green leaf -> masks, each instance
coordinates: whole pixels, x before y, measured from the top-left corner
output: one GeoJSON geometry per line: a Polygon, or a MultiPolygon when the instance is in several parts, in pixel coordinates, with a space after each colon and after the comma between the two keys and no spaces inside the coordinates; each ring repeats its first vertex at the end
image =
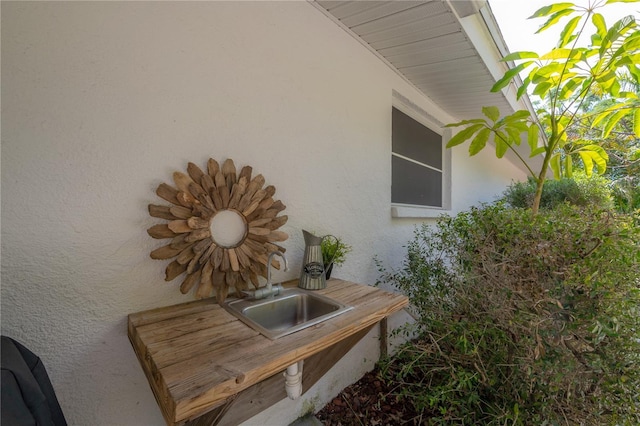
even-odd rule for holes
{"type": "Polygon", "coordinates": [[[606,151],[601,146],[593,144],[586,144],[582,149],[588,150],[596,153],[606,161],[608,161],[609,157],[606,151]]]}
{"type": "Polygon", "coordinates": [[[606,122],[604,127],[603,134],[604,138],[608,137],[611,132],[618,122],[625,116],[631,112],[627,110],[620,110],[613,114],[609,118],[606,122]]]}
{"type": "Polygon", "coordinates": [[[566,45],[570,42],[572,38],[573,32],[577,26],[581,18],[582,17],[578,16],[571,19],[564,28],[560,36],[560,41],[558,45],[560,48],[566,45]]]}
{"type": "Polygon", "coordinates": [[[593,162],[589,153],[585,151],[579,151],[578,153],[580,156],[582,160],[584,167],[585,173],[587,177],[591,177],[592,176],[593,168],[593,162]]]}
{"type": "Polygon", "coordinates": [[[602,36],[596,33],[593,33],[591,37],[591,42],[592,46],[597,47],[599,47],[601,44],[602,40],[602,36]]]}
{"type": "Polygon", "coordinates": [[[595,117],[591,125],[592,128],[599,126],[602,121],[606,122],[605,120],[611,115],[614,113],[612,110],[608,109],[599,114],[595,116],[595,117]]]}
{"type": "Polygon", "coordinates": [[[607,162],[606,160],[597,153],[593,151],[590,151],[590,153],[591,157],[596,165],[597,170],[600,175],[604,174],[606,170],[607,162]]]}
{"type": "Polygon", "coordinates": [[[576,5],[572,3],[566,2],[564,3],[558,3],[543,7],[537,10],[533,15],[528,18],[529,19],[540,17],[547,16],[560,10],[562,10],[576,5]]]}
{"type": "MultiPolygon", "coordinates": [[[[563,62],[553,62],[549,64],[542,67],[537,71],[536,76],[533,80],[534,83],[538,83],[538,82],[547,78],[553,74],[558,74],[565,70],[566,64],[563,62]]],[[[555,49],[558,50],[560,49],[555,49]]]]}
{"type": "Polygon", "coordinates": [[[518,100],[525,94],[530,83],[530,79],[528,77],[523,81],[523,85],[518,88],[517,93],[517,100],[518,100]]]}
{"type": "Polygon", "coordinates": [[[603,16],[599,13],[595,13],[592,17],[592,21],[594,25],[596,28],[597,34],[600,38],[600,40],[606,35],[607,31],[605,20],[603,16]]]}
{"type": "Polygon", "coordinates": [[[623,48],[625,52],[631,52],[640,49],[640,36],[636,36],[638,37],[631,37],[627,38],[621,48],[622,50],[623,48]]]}
{"type": "Polygon", "coordinates": [[[550,166],[553,172],[555,180],[556,179],[560,179],[561,177],[561,159],[560,154],[556,154],[551,158],[550,162],[550,166]]]}
{"type": "Polygon", "coordinates": [[[580,53],[580,61],[584,62],[589,58],[593,56],[597,56],[599,53],[599,49],[595,48],[591,48],[587,49],[585,48],[581,48],[580,53]]]}
{"type": "Polygon", "coordinates": [[[509,145],[501,139],[497,137],[495,138],[496,152],[496,157],[498,158],[502,158],[505,154],[507,151],[509,147],[509,145]]]}
{"type": "Polygon", "coordinates": [[[521,133],[518,129],[514,127],[509,126],[504,128],[506,129],[505,130],[509,136],[509,139],[516,145],[520,145],[521,141],[521,136],[520,138],[521,133]]]}
{"type": "MultiPolygon", "coordinates": [[[[633,76],[636,82],[636,84],[640,84],[640,67],[639,67],[634,64],[629,64],[628,66],[627,64],[627,69],[631,76],[633,76]]],[[[638,55],[639,57],[637,61],[639,64],[640,62],[640,55],[638,55]]]]}
{"type": "Polygon", "coordinates": [[[478,123],[486,123],[486,120],[480,119],[468,119],[470,120],[465,120],[455,123],[451,123],[444,126],[445,127],[456,127],[469,124],[478,123]]]}
{"type": "Polygon", "coordinates": [[[596,81],[601,84],[604,84],[616,78],[617,76],[614,70],[612,70],[608,72],[597,76],[596,81]]]}
{"type": "Polygon", "coordinates": [[[590,90],[591,87],[594,82],[594,78],[592,76],[588,76],[590,77],[585,78],[581,86],[580,91],[585,91],[590,90]]]}
{"type": "Polygon", "coordinates": [[[537,156],[545,152],[546,151],[545,147],[539,147],[530,152],[529,158],[532,158],[537,156]]]}
{"type": "Polygon", "coordinates": [[[558,128],[560,134],[571,122],[571,117],[565,114],[561,115],[557,115],[558,128]]]}
{"type": "Polygon", "coordinates": [[[528,130],[528,122],[526,121],[513,121],[515,122],[511,122],[507,123],[508,126],[518,130],[520,133],[527,132],[528,130]]]}
{"type": "Polygon", "coordinates": [[[521,59],[536,59],[540,56],[537,53],[528,51],[519,51],[521,52],[516,52],[510,53],[504,57],[503,57],[501,61],[504,62],[516,60],[521,59]]]}
{"type": "Polygon", "coordinates": [[[562,148],[566,145],[567,141],[567,137],[566,132],[565,133],[561,133],[557,139],[556,139],[557,141],[556,148],[562,148]]]}
{"type": "Polygon", "coordinates": [[[592,174],[594,165],[595,164],[598,174],[603,174],[606,170],[606,165],[607,161],[597,152],[593,150],[586,149],[586,147],[578,152],[584,164],[585,168],[585,172],[589,178],[592,174]]]}
{"type": "Polygon", "coordinates": [[[569,178],[573,177],[572,176],[572,169],[573,171],[572,164],[572,160],[571,155],[566,155],[565,160],[565,165],[564,167],[566,176],[569,178]]]}
{"type": "Polygon", "coordinates": [[[508,123],[513,122],[511,121],[522,120],[528,118],[532,115],[531,114],[530,112],[526,110],[519,110],[514,113],[504,118],[504,121],[508,123]]]}
{"type": "Polygon", "coordinates": [[[494,122],[498,120],[500,116],[500,113],[498,107],[493,106],[490,106],[486,107],[482,107],[482,111],[484,115],[494,122]]]}
{"type": "Polygon", "coordinates": [[[533,80],[533,79],[536,75],[539,68],[538,66],[533,66],[530,71],[528,77],[529,79],[533,80]]]}
{"type": "Polygon", "coordinates": [[[469,148],[469,155],[472,156],[476,155],[479,152],[485,147],[489,137],[491,130],[485,127],[479,131],[472,141],[469,148]]]}
{"type": "Polygon", "coordinates": [[[548,83],[554,85],[556,84],[557,78],[563,70],[562,64],[557,63],[552,66],[546,66],[539,69],[537,73],[533,77],[531,82],[535,85],[544,84],[548,83]]]}
{"type": "Polygon", "coordinates": [[[592,144],[593,141],[589,140],[581,139],[575,139],[577,140],[573,140],[572,143],[577,146],[580,145],[587,145],[592,144]]]}
{"type": "Polygon", "coordinates": [[[640,138],[640,108],[637,108],[634,113],[633,122],[633,130],[636,137],[636,138],[640,138]]]}
{"type": "Polygon", "coordinates": [[[636,59],[639,59],[640,55],[628,55],[619,59],[615,64],[619,66],[634,65],[638,62],[636,59]]]}
{"type": "Polygon", "coordinates": [[[518,65],[515,67],[510,69],[494,84],[490,90],[492,92],[497,92],[508,85],[510,81],[524,69],[532,63],[532,61],[528,61],[518,65]]]}
{"type": "Polygon", "coordinates": [[[550,17],[536,32],[536,34],[540,33],[549,28],[558,22],[561,18],[570,14],[574,11],[574,9],[568,8],[569,9],[564,9],[557,12],[550,16],[550,17]]]}
{"type": "Polygon", "coordinates": [[[458,145],[464,142],[468,139],[477,131],[482,128],[486,128],[484,124],[475,124],[462,130],[452,137],[447,144],[445,148],[450,148],[458,145]]]}
{"type": "Polygon", "coordinates": [[[528,144],[532,152],[537,149],[538,145],[539,133],[539,126],[535,123],[533,123],[529,126],[528,131],[528,144]]]}
{"type": "Polygon", "coordinates": [[[612,43],[616,40],[622,35],[629,29],[635,25],[635,17],[631,14],[620,19],[609,29],[607,33],[607,37],[612,43]]]}
{"type": "Polygon", "coordinates": [[[600,47],[600,55],[603,56],[605,51],[622,35],[628,30],[635,25],[635,18],[632,16],[626,16],[617,21],[608,31],[606,35],[603,38],[602,43],[600,47]]]}
{"type": "Polygon", "coordinates": [[[567,99],[572,95],[577,87],[581,84],[585,77],[576,77],[567,81],[562,87],[559,93],[558,98],[562,100],[567,99]]]}
{"type": "Polygon", "coordinates": [[[605,4],[617,3],[621,2],[626,3],[634,3],[639,1],[637,0],[607,0],[605,4]]]}
{"type": "Polygon", "coordinates": [[[553,85],[553,83],[549,82],[543,82],[538,84],[537,84],[535,90],[534,88],[533,94],[538,96],[542,98],[544,98],[553,85]]]}
{"type": "Polygon", "coordinates": [[[568,38],[565,44],[565,45],[570,43],[574,41],[578,36],[577,34],[571,34],[568,38]]]}
{"type": "Polygon", "coordinates": [[[608,89],[609,93],[613,96],[615,97],[619,97],[620,95],[620,84],[618,79],[614,79],[608,89]]]}
{"type": "Polygon", "coordinates": [[[640,97],[638,96],[640,93],[640,92],[637,94],[633,92],[622,91],[618,93],[620,98],[633,99],[639,99],[640,97]]]}
{"type": "Polygon", "coordinates": [[[564,59],[569,58],[572,52],[572,49],[562,48],[554,48],[549,52],[540,57],[541,60],[549,60],[564,59]]]}

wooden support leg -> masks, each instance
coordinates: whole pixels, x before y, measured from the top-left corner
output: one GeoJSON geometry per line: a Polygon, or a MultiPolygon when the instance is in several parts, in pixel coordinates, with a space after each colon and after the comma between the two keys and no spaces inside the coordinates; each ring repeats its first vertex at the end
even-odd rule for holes
{"type": "MultiPolygon", "coordinates": [[[[280,372],[250,387],[229,400],[224,404],[197,418],[185,423],[185,426],[234,426],[250,418],[283,399],[287,397],[282,372],[280,372]]],[[[372,329],[373,325],[306,359],[303,368],[303,393],[309,389],[359,341],[372,329]]]]}
{"type": "Polygon", "coordinates": [[[388,324],[386,316],[385,318],[381,320],[380,325],[380,358],[386,358],[388,355],[388,324]]]}
{"type": "Polygon", "coordinates": [[[304,362],[303,373],[303,394],[312,386],[332,367],[358,342],[372,329],[372,325],[330,347],[310,357],[304,362]]]}

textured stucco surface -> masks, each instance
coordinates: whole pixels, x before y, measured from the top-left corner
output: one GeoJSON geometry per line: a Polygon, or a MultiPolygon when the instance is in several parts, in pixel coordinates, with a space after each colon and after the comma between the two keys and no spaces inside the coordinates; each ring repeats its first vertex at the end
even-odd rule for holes
{"type": "MultiPolygon", "coordinates": [[[[185,171],[188,160],[203,166],[208,158],[233,158],[238,166],[250,165],[278,189],[276,194],[287,206],[289,240],[285,242],[291,272],[276,272],[275,279],[293,278],[299,272],[303,251],[301,228],[342,236],[355,250],[335,275],[367,284],[376,281],[375,255],[388,266],[397,265],[417,220],[390,218],[390,176],[391,94],[394,89],[445,123],[453,119],[419,94],[342,30],[306,2],[2,2],[2,333],[18,339],[43,358],[68,421],[73,425],[160,425],[164,422],[126,335],[127,313],[191,300],[179,292],[177,282],[163,282],[165,262],[149,259],[149,251],[163,244],[147,236],[146,229],[159,221],[147,216],[147,204],[162,202],[153,192],[160,182],[170,182],[173,170],[185,171]]],[[[280,403],[246,423],[256,425],[287,424],[313,405],[317,409],[374,365],[379,344],[373,331],[302,399],[280,403]]],[[[508,162],[497,162],[487,152],[469,161],[463,149],[453,153],[453,210],[491,199],[521,172],[508,162]]]]}

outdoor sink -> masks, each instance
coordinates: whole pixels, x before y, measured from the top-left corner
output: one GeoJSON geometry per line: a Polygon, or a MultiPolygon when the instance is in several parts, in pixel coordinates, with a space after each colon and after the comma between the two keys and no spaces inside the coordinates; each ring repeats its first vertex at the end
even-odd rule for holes
{"type": "Polygon", "coordinates": [[[225,309],[249,326],[272,340],[293,333],[322,322],[353,309],[351,306],[347,306],[323,295],[296,288],[282,290],[279,294],[271,298],[254,300],[242,299],[231,300],[224,304],[225,309]]]}

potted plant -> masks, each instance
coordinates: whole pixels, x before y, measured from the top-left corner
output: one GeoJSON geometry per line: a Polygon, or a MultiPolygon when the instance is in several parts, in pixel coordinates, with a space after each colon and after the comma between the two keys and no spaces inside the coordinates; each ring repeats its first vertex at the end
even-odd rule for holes
{"type": "Polygon", "coordinates": [[[344,263],[347,254],[352,250],[351,246],[345,243],[340,238],[330,235],[323,238],[321,245],[325,274],[326,279],[329,279],[334,265],[340,265],[344,263]]]}

